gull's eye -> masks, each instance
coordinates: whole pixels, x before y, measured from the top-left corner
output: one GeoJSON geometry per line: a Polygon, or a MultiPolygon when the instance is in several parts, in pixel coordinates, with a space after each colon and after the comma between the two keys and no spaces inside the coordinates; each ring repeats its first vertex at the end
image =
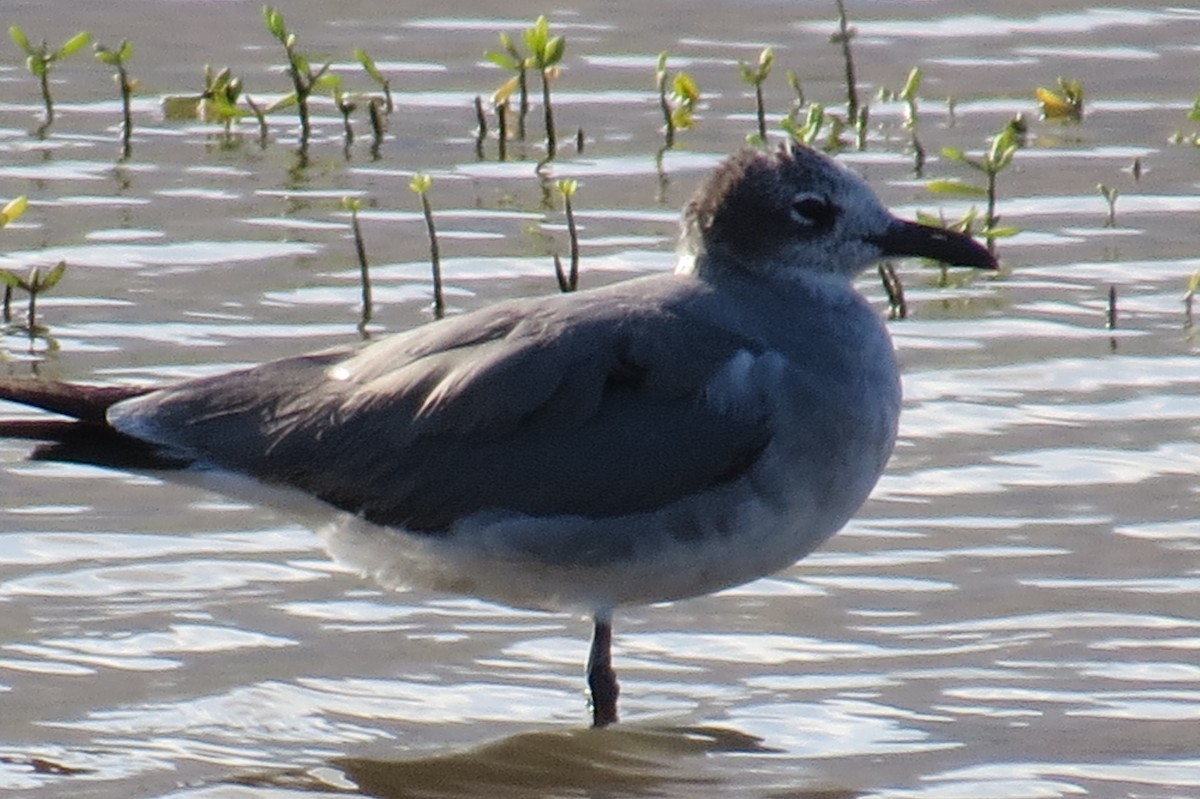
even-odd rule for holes
{"type": "Polygon", "coordinates": [[[793,200],[791,207],[791,214],[794,221],[805,227],[820,229],[826,229],[832,227],[840,209],[824,197],[810,194],[799,194],[793,200]]]}

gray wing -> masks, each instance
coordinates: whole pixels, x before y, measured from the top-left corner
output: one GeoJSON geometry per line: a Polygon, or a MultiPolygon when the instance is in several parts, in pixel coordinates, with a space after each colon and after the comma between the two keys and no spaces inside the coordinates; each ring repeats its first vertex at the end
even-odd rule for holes
{"type": "Polygon", "coordinates": [[[761,352],[755,342],[686,314],[682,309],[627,293],[613,293],[605,303],[578,294],[509,303],[400,334],[354,353],[328,352],[273,362],[254,368],[185,383],[116,405],[108,418],[121,431],[265,481],[297,487],[377,523],[436,532],[468,513],[491,510],[601,517],[649,510],[738,475],[756,460],[770,439],[765,409],[707,401],[705,389],[719,369],[740,351],[761,352]]]}

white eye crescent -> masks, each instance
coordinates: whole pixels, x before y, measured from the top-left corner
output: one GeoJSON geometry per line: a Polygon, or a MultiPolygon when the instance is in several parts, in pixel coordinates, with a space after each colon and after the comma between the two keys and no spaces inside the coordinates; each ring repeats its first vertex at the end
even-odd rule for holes
{"type": "Polygon", "coordinates": [[[807,193],[796,194],[793,199],[790,210],[792,218],[796,223],[805,227],[816,228],[830,228],[841,210],[822,195],[807,193]]]}

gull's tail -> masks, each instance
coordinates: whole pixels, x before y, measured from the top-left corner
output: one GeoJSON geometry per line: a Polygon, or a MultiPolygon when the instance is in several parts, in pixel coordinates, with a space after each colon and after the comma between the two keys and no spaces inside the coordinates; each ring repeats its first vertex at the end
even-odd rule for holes
{"type": "Polygon", "coordinates": [[[0,437],[42,441],[30,454],[30,459],[82,463],[116,468],[139,469],[171,469],[186,466],[186,461],[165,455],[154,446],[118,432],[106,422],[106,413],[109,407],[123,400],[149,393],[154,387],[140,386],[92,386],[47,380],[0,378],[0,400],[37,408],[66,418],[0,418],[0,437]]]}

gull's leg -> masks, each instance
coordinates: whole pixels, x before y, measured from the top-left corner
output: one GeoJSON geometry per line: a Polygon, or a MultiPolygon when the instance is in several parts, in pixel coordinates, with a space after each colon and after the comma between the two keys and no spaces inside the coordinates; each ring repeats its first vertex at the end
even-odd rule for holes
{"type": "Polygon", "coordinates": [[[611,664],[611,644],[612,636],[611,617],[608,611],[594,615],[594,630],[587,670],[587,678],[591,696],[594,727],[603,727],[617,721],[617,701],[619,690],[616,676],[611,664]]]}

